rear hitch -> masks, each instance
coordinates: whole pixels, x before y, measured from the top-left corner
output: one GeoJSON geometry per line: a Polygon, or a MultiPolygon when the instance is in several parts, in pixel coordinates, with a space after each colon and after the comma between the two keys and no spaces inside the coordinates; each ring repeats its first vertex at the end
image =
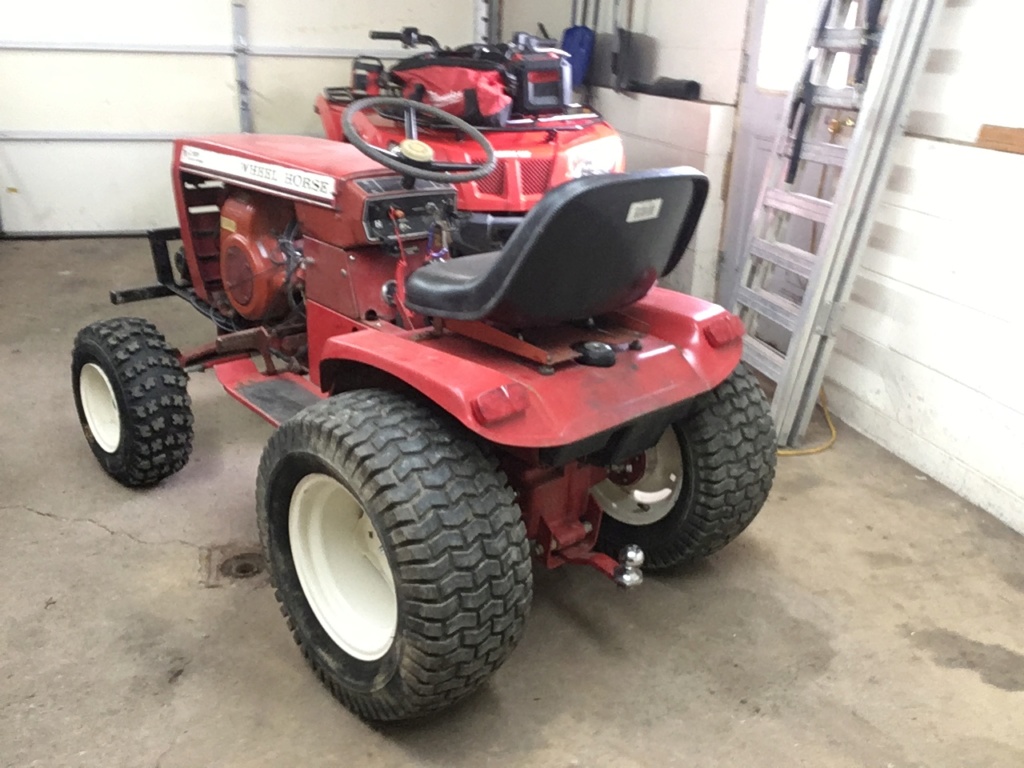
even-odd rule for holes
{"type": "Polygon", "coordinates": [[[630,544],[622,549],[619,554],[619,565],[614,569],[613,580],[622,587],[629,588],[637,586],[643,582],[642,566],[645,559],[643,551],[638,545],[630,544]]]}
{"type": "MultiPolygon", "coordinates": [[[[510,463],[510,473],[519,478],[519,498],[528,537],[533,543],[533,554],[544,567],[552,569],[568,564],[585,565],[594,568],[622,587],[631,589],[643,582],[642,566],[646,558],[640,546],[632,543],[621,549],[617,558],[596,549],[603,510],[589,491],[609,475],[607,468],[578,462],[571,462],[563,467],[523,467],[510,463]]],[[[634,471],[640,466],[637,478],[644,472],[639,458],[627,471],[634,471]]]]}
{"type": "Polygon", "coordinates": [[[640,585],[644,579],[641,568],[644,562],[644,554],[641,548],[633,543],[623,548],[619,554],[618,562],[606,555],[589,549],[581,551],[576,548],[571,548],[558,554],[562,562],[591,566],[612,579],[615,583],[624,588],[630,588],[640,585]]]}

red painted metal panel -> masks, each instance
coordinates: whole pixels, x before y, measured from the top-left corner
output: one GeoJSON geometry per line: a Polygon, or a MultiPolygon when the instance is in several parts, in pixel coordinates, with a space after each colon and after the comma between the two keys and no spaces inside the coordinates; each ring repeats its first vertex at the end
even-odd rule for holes
{"type": "MultiPolygon", "coordinates": [[[[459,210],[496,213],[523,213],[532,208],[549,188],[569,180],[567,162],[563,154],[568,148],[598,139],[618,135],[606,122],[592,117],[584,117],[576,121],[568,120],[559,123],[560,127],[573,126],[579,130],[554,131],[555,124],[529,131],[487,130],[485,134],[498,155],[498,168],[490,175],[480,180],[456,185],[459,210]]],[[[450,132],[420,128],[420,138],[432,145],[437,161],[466,163],[483,161],[483,152],[472,141],[452,141],[450,132]]],[[[385,118],[360,116],[355,121],[363,137],[379,147],[404,139],[404,126],[385,118]]],[[[340,121],[347,105],[331,103],[321,96],[315,102],[328,138],[344,142],[340,121]]],[[[615,171],[623,171],[622,164],[615,171]]]]}
{"type": "Polygon", "coordinates": [[[690,296],[656,288],[643,299],[629,308],[628,316],[649,326],[651,332],[642,339],[642,349],[621,351],[613,368],[598,368],[569,363],[558,367],[553,375],[545,375],[533,364],[477,341],[453,334],[416,340],[416,334],[386,335],[370,330],[329,338],[322,347],[321,374],[327,384],[343,374],[346,361],[380,369],[416,388],[474,432],[493,442],[508,446],[538,448],[570,444],[699,395],[723,381],[740,361],[741,341],[713,348],[703,334],[703,327],[726,310],[690,296]],[[471,405],[483,392],[516,383],[528,392],[528,406],[521,412],[495,424],[483,425],[471,405]]]}
{"type": "Polygon", "coordinates": [[[312,137],[263,134],[227,134],[176,140],[174,144],[174,162],[176,167],[181,166],[181,147],[187,146],[264,163],[270,163],[309,173],[316,173],[343,179],[368,171],[392,173],[349,144],[312,137]]]}
{"type": "MultiPolygon", "coordinates": [[[[306,300],[307,322],[307,335],[310,379],[317,387],[321,387],[321,362],[326,342],[333,337],[365,330],[374,327],[356,321],[328,307],[314,301],[306,300]]],[[[390,323],[378,321],[375,325],[380,326],[380,330],[373,330],[383,335],[390,329],[399,330],[390,323]]]]}

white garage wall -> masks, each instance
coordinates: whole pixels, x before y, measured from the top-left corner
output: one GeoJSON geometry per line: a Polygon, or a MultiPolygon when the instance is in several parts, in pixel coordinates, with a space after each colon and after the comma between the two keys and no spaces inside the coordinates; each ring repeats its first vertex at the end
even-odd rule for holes
{"type": "MultiPolygon", "coordinates": [[[[52,0],[36,3],[0,0],[0,226],[7,234],[48,234],[138,231],[173,223],[175,217],[169,187],[170,139],[177,136],[240,131],[233,39],[232,0],[183,0],[162,4],[124,0],[52,0]]],[[[247,7],[249,77],[256,131],[323,135],[311,104],[323,87],[348,83],[351,56],[363,51],[403,55],[399,44],[368,40],[370,28],[397,29],[411,24],[454,44],[473,40],[475,0],[380,0],[370,4],[311,0],[298,5],[281,0],[236,0],[247,7]]]]}
{"type": "Polygon", "coordinates": [[[73,0],[27,3],[5,0],[0,8],[0,137],[0,223],[6,233],[44,233],[140,230],[174,221],[168,179],[171,135],[185,132],[238,130],[231,48],[230,4],[193,0],[163,5],[118,0],[84,3],[73,0]],[[154,53],[107,53],[101,49],[114,46],[148,50],[190,50],[190,54],[154,53]]]}
{"type": "Polygon", "coordinates": [[[1024,4],[1007,0],[948,0],[923,75],[913,97],[907,135],[897,144],[894,163],[828,372],[828,395],[837,414],[860,431],[1024,533],[1024,476],[1018,468],[1024,437],[1024,401],[1020,396],[1017,290],[1024,281],[1024,262],[1018,223],[1024,207],[1024,156],[973,147],[982,123],[1024,128],[1024,103],[1019,89],[998,73],[1017,73],[1024,64],[1024,52],[1016,41],[1024,23],[1024,4]]]}
{"type": "MultiPolygon", "coordinates": [[[[671,287],[709,299],[716,298],[725,201],[747,19],[748,0],[719,0],[711,4],[702,0],[653,0],[635,5],[632,31],[655,38],[654,76],[692,79],[701,82],[701,102],[690,102],[636,94],[618,94],[609,89],[596,89],[597,108],[616,118],[611,121],[623,134],[628,168],[635,169],[683,164],[697,167],[709,176],[711,190],[694,242],[678,268],[664,282],[671,287]]],[[[612,30],[612,3],[602,3],[602,29],[612,30]]]]}
{"type": "Polygon", "coordinates": [[[230,41],[230,3],[207,0],[176,0],[172,3],[154,3],[135,0],[95,0],[91,3],[80,0],[48,0],[44,2],[28,3],[17,0],[4,0],[0,5],[0,15],[3,19],[0,35],[5,40],[41,43],[50,43],[88,41],[95,43],[123,43],[127,38],[146,46],[179,43],[210,46],[223,44],[226,32],[230,41]]]}
{"type": "MultiPolygon", "coordinates": [[[[737,100],[739,78],[743,59],[743,48],[749,0],[645,0],[634,4],[631,31],[655,38],[655,57],[653,62],[656,76],[690,79],[702,83],[702,101],[734,106],[737,100]]],[[[506,39],[515,31],[537,32],[537,22],[543,23],[552,36],[560,39],[565,28],[571,23],[571,0],[503,0],[502,30],[506,39]]],[[[613,0],[601,0],[598,34],[610,34],[613,30],[613,0]]],[[[590,0],[586,25],[591,26],[594,3],[590,0]]],[[[623,20],[628,3],[622,0],[623,20]]]]}
{"type": "Polygon", "coordinates": [[[72,142],[18,142],[11,151],[0,148],[0,181],[6,190],[2,212],[7,233],[63,233],[130,232],[175,225],[174,206],[170,182],[171,147],[168,142],[76,141],[72,142]]]}
{"type": "Polygon", "coordinates": [[[595,105],[622,136],[625,150],[627,170],[688,165],[704,171],[710,179],[710,192],[693,242],[678,266],[663,282],[669,287],[713,300],[717,290],[717,276],[727,177],[728,160],[732,139],[735,107],[663,98],[638,94],[617,94],[612,89],[598,88],[595,93],[595,105]]]}
{"type": "Polygon", "coordinates": [[[228,56],[192,56],[160,54],[8,51],[0,55],[0,67],[11,76],[0,79],[0,103],[6,104],[2,118],[4,131],[36,131],[57,134],[74,132],[137,133],[170,133],[190,131],[197,123],[218,131],[237,130],[238,110],[234,100],[234,67],[228,56]]]}
{"type": "Polygon", "coordinates": [[[372,28],[395,32],[405,26],[417,26],[421,32],[435,36],[442,45],[460,45],[474,41],[475,0],[377,0],[368,3],[331,0],[307,0],[300,4],[276,0],[248,0],[250,48],[255,55],[250,62],[250,82],[253,98],[254,123],[256,131],[322,135],[320,120],[312,111],[313,99],[325,86],[348,85],[351,69],[351,55],[362,50],[372,50],[380,56],[390,52],[396,57],[407,55],[399,43],[369,40],[368,33],[372,28]]]}
{"type": "MultiPolygon", "coordinates": [[[[696,80],[702,84],[702,101],[692,102],[638,94],[620,94],[608,88],[594,88],[594,105],[624,138],[627,170],[692,164],[709,175],[712,190],[693,244],[676,270],[664,281],[671,287],[708,298],[715,298],[728,168],[733,134],[744,36],[746,31],[748,0],[649,0],[635,4],[632,31],[655,38],[654,75],[696,80]]],[[[539,20],[551,35],[559,37],[572,18],[570,0],[504,0],[503,30],[506,37],[516,30],[535,32],[539,20]]],[[[610,34],[614,28],[612,0],[601,0],[597,34],[610,34]]]]}
{"type": "MultiPolygon", "coordinates": [[[[570,25],[571,3],[566,0],[502,0],[502,38],[508,41],[515,32],[523,31],[532,34],[538,34],[538,23],[544,24],[549,34],[561,40],[562,31],[570,25]]],[[[601,5],[611,4],[612,0],[603,0],[601,5]]]]}

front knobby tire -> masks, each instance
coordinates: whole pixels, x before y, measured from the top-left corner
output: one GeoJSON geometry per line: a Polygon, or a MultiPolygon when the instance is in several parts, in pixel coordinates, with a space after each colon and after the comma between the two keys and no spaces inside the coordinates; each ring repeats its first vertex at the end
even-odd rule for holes
{"type": "Polygon", "coordinates": [[[153,324],[143,318],[116,318],[94,323],[80,330],[74,342],[72,358],[72,380],[77,414],[90,447],[105,472],[127,487],[152,486],[186,466],[192,449],[193,419],[186,375],[169,344],[153,324]]]}
{"type": "Polygon", "coordinates": [[[765,503],[773,481],[776,462],[776,435],[766,398],[752,373],[741,364],[722,384],[697,398],[689,415],[671,425],[656,446],[645,453],[645,475],[635,478],[622,469],[594,488],[594,495],[604,510],[597,547],[612,556],[629,544],[637,544],[644,550],[646,568],[658,571],[712,555],[733,540],[750,524],[765,503]],[[661,487],[668,496],[657,500],[661,487]]]}
{"type": "Polygon", "coordinates": [[[425,715],[449,706],[477,688],[501,666],[521,638],[532,595],[531,559],[520,512],[497,460],[446,415],[411,397],[383,390],[362,390],[341,394],[310,407],[282,425],[270,439],[261,459],[257,485],[258,521],[276,595],[297,645],[317,676],[338,700],[359,716],[372,721],[394,721],[425,715]]]}

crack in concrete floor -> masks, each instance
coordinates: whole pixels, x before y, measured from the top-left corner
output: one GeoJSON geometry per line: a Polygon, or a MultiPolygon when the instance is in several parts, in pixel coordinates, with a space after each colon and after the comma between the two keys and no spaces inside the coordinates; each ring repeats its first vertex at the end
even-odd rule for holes
{"type": "Polygon", "coordinates": [[[84,518],[68,517],[45,511],[23,504],[0,506],[0,511],[11,511],[22,510],[46,518],[61,522],[89,524],[98,528],[113,536],[123,536],[137,543],[152,546],[159,546],[180,545],[195,549],[202,549],[202,545],[180,539],[173,539],[158,541],[144,539],[126,531],[112,528],[92,518],[84,518]]]}

